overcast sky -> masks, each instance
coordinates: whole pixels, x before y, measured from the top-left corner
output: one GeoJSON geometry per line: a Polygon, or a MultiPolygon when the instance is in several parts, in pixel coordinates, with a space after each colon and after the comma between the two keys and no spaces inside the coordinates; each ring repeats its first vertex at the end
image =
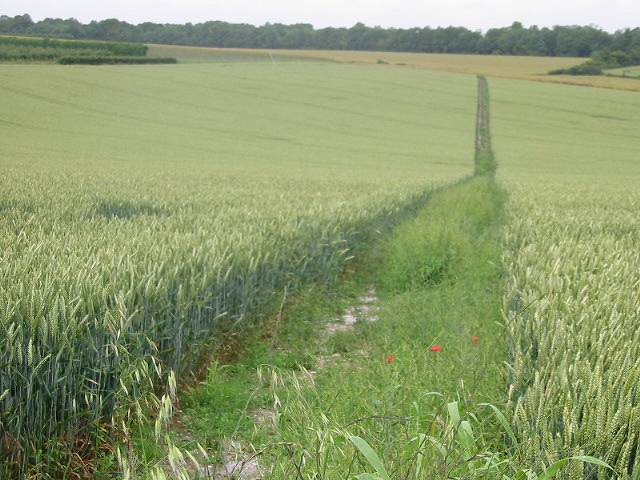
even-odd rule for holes
{"type": "Polygon", "coordinates": [[[210,20],[223,20],[231,22],[243,22],[260,25],[267,22],[296,23],[311,23],[317,27],[334,26],[350,26],[359,21],[367,24],[387,27],[438,26],[458,25],[485,30],[490,27],[510,25],[516,19],[527,25],[536,24],[542,26],[577,24],[594,24],[611,31],[621,28],[640,26],[640,0],[172,0],[0,0],[0,15],[13,15],[28,13],[38,20],[47,17],[74,17],[85,23],[94,19],[117,18],[133,23],[148,21],[173,23],[200,22],[210,20]]]}

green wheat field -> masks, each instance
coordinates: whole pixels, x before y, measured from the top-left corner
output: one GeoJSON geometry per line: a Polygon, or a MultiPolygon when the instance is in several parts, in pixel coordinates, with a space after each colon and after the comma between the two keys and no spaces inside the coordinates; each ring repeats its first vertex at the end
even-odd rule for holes
{"type": "Polygon", "coordinates": [[[0,479],[133,478],[416,479],[448,478],[578,479],[640,478],[640,97],[636,92],[490,77],[486,90],[473,74],[389,65],[341,63],[332,59],[214,51],[168,65],[72,65],[0,63],[0,479]],[[365,311],[353,327],[329,328],[341,315],[374,291],[375,317],[365,311]]]}

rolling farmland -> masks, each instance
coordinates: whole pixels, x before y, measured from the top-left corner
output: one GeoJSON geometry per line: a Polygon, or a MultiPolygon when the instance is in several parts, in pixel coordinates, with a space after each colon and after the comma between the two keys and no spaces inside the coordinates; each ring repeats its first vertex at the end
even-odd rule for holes
{"type": "Polygon", "coordinates": [[[640,471],[640,413],[637,323],[639,319],[640,98],[624,89],[638,80],[601,77],[590,84],[608,89],[553,84],[566,77],[541,77],[547,69],[579,63],[580,59],[347,52],[239,50],[151,45],[149,55],[178,57],[179,65],[112,66],[0,65],[0,315],[0,478],[69,478],[115,471],[152,478],[220,477],[220,468],[249,464],[268,478],[376,478],[548,478],[565,466],[554,478],[636,478],[640,471]],[[168,421],[172,402],[183,409],[176,424],[168,421]],[[187,391],[178,402],[174,397],[177,383],[187,391]]]}
{"type": "Polygon", "coordinates": [[[420,68],[439,71],[477,75],[492,75],[504,77],[527,78],[538,75],[543,75],[551,69],[569,67],[581,63],[582,59],[576,58],[504,56],[449,54],[349,51],[291,50],[243,49],[174,46],[164,45],[149,45],[149,56],[173,56],[188,61],[218,61],[226,56],[234,54],[241,58],[262,58],[268,61],[271,55],[277,60],[286,58],[303,59],[312,59],[364,65],[375,64],[380,60],[385,61],[390,65],[420,68]]]}
{"type": "Polygon", "coordinates": [[[150,45],[149,57],[176,57],[185,62],[251,61],[259,59],[265,61],[302,61],[311,59],[360,65],[376,65],[380,68],[386,68],[390,66],[431,70],[455,73],[565,84],[631,91],[640,91],[640,84],[634,76],[633,69],[626,68],[631,73],[624,76],[596,76],[548,75],[551,70],[572,67],[583,62],[584,58],[483,55],[412,53],[355,51],[289,50],[243,49],[172,46],[166,45],[150,45]]]}
{"type": "Polygon", "coordinates": [[[5,108],[0,119],[2,164],[0,322],[3,334],[1,383],[4,439],[22,445],[8,466],[46,472],[50,460],[43,448],[67,447],[64,438],[84,438],[111,417],[122,420],[144,413],[151,385],[164,382],[169,368],[184,372],[199,355],[199,347],[219,327],[250,319],[258,307],[272,301],[273,292],[300,282],[327,281],[338,273],[356,245],[386,219],[421,198],[428,189],[472,172],[475,79],[414,71],[398,73],[327,64],[305,66],[256,64],[243,66],[119,67],[0,66],[0,80],[5,108]]]}

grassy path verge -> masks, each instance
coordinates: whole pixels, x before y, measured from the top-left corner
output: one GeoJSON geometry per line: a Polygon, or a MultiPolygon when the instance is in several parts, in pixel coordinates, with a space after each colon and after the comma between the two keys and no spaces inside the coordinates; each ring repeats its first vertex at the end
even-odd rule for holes
{"type": "Polygon", "coordinates": [[[362,287],[375,279],[380,297],[377,322],[358,322],[353,331],[340,332],[326,339],[325,358],[335,359],[311,379],[276,369],[270,386],[276,409],[272,431],[287,447],[268,452],[263,464],[273,466],[270,478],[350,478],[355,474],[374,470],[355,444],[346,440],[353,436],[361,437],[379,456],[390,478],[446,478],[481,469],[503,442],[492,424],[472,421],[474,434],[463,441],[451,433],[458,428],[457,422],[470,420],[479,403],[504,400],[505,394],[501,364],[505,357],[505,347],[500,325],[501,285],[499,226],[502,196],[489,177],[478,177],[453,188],[437,193],[417,218],[401,226],[370,260],[379,267],[359,273],[362,287]],[[438,448],[425,448],[428,437],[438,442],[438,448]]]}
{"type": "MultiPolygon", "coordinates": [[[[420,214],[398,227],[392,236],[372,251],[363,268],[352,281],[361,293],[372,283],[380,296],[377,322],[357,321],[355,328],[324,337],[324,359],[333,359],[311,378],[278,369],[272,370],[269,386],[274,400],[271,433],[283,447],[266,450],[263,461],[270,469],[269,478],[351,478],[357,474],[375,473],[374,478],[446,478],[470,475],[496,475],[507,467],[499,460],[507,442],[504,432],[488,419],[491,409],[482,403],[503,403],[506,399],[502,366],[507,354],[501,322],[502,282],[500,238],[503,196],[493,179],[494,161],[490,142],[488,88],[485,78],[478,79],[478,109],[476,151],[476,174],[473,178],[435,193],[420,214]]],[[[266,428],[258,428],[250,441],[255,442],[266,428]]]]}
{"type": "MultiPolygon", "coordinates": [[[[348,273],[336,285],[312,288],[285,304],[269,325],[246,346],[233,364],[212,364],[205,383],[182,398],[183,413],[175,427],[174,441],[183,449],[194,451],[196,442],[213,455],[198,459],[208,466],[199,470],[202,475],[217,478],[297,478],[338,479],[376,471],[377,476],[359,478],[439,478],[503,472],[502,454],[508,439],[490,405],[507,401],[502,367],[507,349],[500,321],[503,289],[500,240],[504,196],[493,180],[494,163],[489,134],[488,88],[485,79],[479,79],[475,176],[433,193],[426,206],[416,216],[402,223],[390,236],[374,245],[355,272],[348,273]],[[362,313],[362,303],[372,301],[367,314],[350,318],[355,311],[362,313]]],[[[140,450],[156,455],[152,442],[141,441],[140,450]]]]}

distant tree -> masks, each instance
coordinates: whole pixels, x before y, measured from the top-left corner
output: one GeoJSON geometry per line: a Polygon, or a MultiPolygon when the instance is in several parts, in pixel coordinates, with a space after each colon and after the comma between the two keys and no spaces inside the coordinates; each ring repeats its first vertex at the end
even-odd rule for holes
{"type": "Polygon", "coordinates": [[[4,16],[0,17],[0,33],[21,34],[27,34],[34,24],[29,14],[25,14],[12,17],[4,16]]]}

